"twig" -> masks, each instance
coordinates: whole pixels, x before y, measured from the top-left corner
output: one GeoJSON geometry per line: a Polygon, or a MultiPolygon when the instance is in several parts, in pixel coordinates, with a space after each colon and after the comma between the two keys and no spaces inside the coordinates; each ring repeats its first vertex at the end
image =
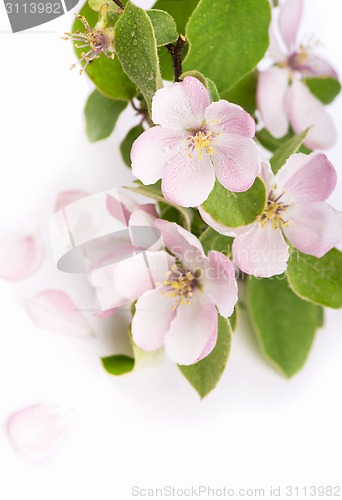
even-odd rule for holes
{"type": "Polygon", "coordinates": [[[183,73],[182,68],[182,53],[186,42],[186,38],[180,34],[178,39],[176,45],[170,44],[165,45],[172,58],[173,64],[174,74],[174,78],[175,82],[179,82],[181,74],[183,73]]]}
{"type": "Polygon", "coordinates": [[[125,5],[119,0],[113,0],[114,3],[123,11],[125,9],[125,5]]]}

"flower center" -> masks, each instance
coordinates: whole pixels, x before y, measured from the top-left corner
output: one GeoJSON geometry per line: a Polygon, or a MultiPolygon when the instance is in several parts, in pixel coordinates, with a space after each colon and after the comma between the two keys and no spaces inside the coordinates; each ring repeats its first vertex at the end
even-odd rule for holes
{"type": "Polygon", "coordinates": [[[274,199],[274,194],[272,190],[271,192],[266,207],[262,213],[257,219],[261,224],[264,229],[266,223],[271,223],[273,228],[275,229],[279,228],[283,225],[288,226],[288,221],[283,218],[283,217],[289,206],[280,201],[284,193],[274,199]]]}
{"type": "Polygon", "coordinates": [[[190,304],[191,297],[193,296],[193,292],[198,284],[196,276],[192,272],[183,269],[175,264],[171,267],[171,271],[168,272],[168,278],[163,284],[166,289],[161,293],[165,294],[166,292],[169,298],[176,298],[176,304],[171,308],[174,309],[178,305],[186,305],[190,304]]]}
{"type": "MultiPolygon", "coordinates": [[[[79,15],[75,16],[80,20],[84,27],[84,33],[78,30],[74,33],[66,32],[63,39],[68,40],[70,39],[74,41],[77,49],[87,48],[88,50],[81,53],[81,57],[78,63],[86,62],[80,72],[81,75],[92,60],[98,59],[102,53],[108,58],[114,59],[114,28],[106,26],[108,11],[108,5],[104,4],[101,8],[99,15],[99,20],[94,29],[91,28],[85,17],[79,15]]],[[[73,64],[70,69],[76,68],[77,64],[73,64]]]]}
{"type": "Polygon", "coordinates": [[[198,151],[198,159],[203,161],[203,150],[210,156],[214,153],[214,149],[212,146],[212,141],[214,140],[214,136],[213,132],[208,131],[204,129],[194,132],[193,130],[191,134],[188,138],[188,145],[186,151],[189,157],[193,158],[194,151],[198,151]]]}

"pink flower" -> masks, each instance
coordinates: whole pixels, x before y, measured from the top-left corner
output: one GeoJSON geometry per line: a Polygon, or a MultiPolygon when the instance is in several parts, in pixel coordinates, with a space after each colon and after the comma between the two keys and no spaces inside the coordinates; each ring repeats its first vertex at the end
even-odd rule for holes
{"type": "Polygon", "coordinates": [[[286,270],[289,253],[289,249],[284,237],[296,248],[302,252],[320,258],[342,240],[342,213],[336,211],[325,202],[335,188],[336,182],[336,171],[325,155],[321,153],[312,153],[311,155],[297,154],[291,156],[282,169],[274,176],[268,163],[264,163],[262,176],[267,188],[268,196],[266,208],[253,224],[236,228],[229,228],[217,223],[206,213],[201,209],[202,218],[216,230],[223,234],[235,237],[233,245],[233,260],[243,272],[260,277],[268,277],[282,273],[286,270]]]}
{"type": "Polygon", "coordinates": [[[308,77],[328,77],[337,78],[337,74],[328,62],[314,53],[312,48],[297,43],[296,39],[303,9],[303,0],[286,0],[279,11],[279,27],[283,40],[281,45],[277,42],[274,18],[270,30],[270,44],[269,53],[275,63],[270,69],[259,73],[257,93],[258,107],[262,116],[265,126],[275,138],[279,138],[287,134],[290,123],[295,133],[300,133],[311,127],[305,140],[305,145],[312,149],[325,149],[331,147],[336,139],[336,134],[332,119],[327,113],[323,105],[310,91],[302,80],[308,77]]]}
{"type": "Polygon", "coordinates": [[[193,77],[186,77],[183,82],[173,84],[157,91],[153,99],[152,108],[152,117],[154,122],[159,125],[144,132],[135,142],[131,151],[132,169],[135,176],[147,185],[152,184],[162,178],[162,189],[164,197],[175,204],[188,207],[197,206],[206,200],[215,183],[215,173],[221,185],[234,192],[245,191],[251,187],[260,170],[260,163],[258,150],[252,138],[255,133],[255,122],[241,107],[223,100],[211,103],[208,91],[200,81],[193,77]]]}
{"type": "Polygon", "coordinates": [[[122,288],[123,295],[137,301],[132,323],[132,337],[137,346],[146,351],[158,350],[164,346],[170,358],[179,364],[186,365],[192,364],[209,355],[216,343],[218,323],[217,309],[222,316],[227,317],[232,314],[237,298],[237,287],[234,268],[230,260],[219,252],[211,251],[207,258],[201,244],[196,237],[175,223],[157,219],[153,225],[161,231],[166,248],[173,254],[168,254],[168,272],[161,264],[165,255],[165,251],[149,252],[148,259],[150,265],[152,282],[144,284],[139,267],[135,268],[134,264],[119,263],[115,275],[117,286],[122,288]]]}

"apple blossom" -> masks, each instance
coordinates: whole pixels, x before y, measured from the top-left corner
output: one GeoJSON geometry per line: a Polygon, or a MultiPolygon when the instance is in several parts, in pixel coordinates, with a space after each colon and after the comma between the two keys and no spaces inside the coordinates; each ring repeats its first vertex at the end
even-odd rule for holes
{"type": "Polygon", "coordinates": [[[268,69],[259,73],[257,92],[257,98],[258,108],[262,116],[265,126],[275,138],[280,138],[287,133],[290,125],[297,134],[310,129],[304,142],[306,146],[312,149],[325,149],[331,147],[336,139],[335,127],[323,104],[313,95],[302,80],[308,77],[328,77],[337,78],[336,72],[327,61],[315,54],[311,47],[297,43],[297,33],[301,19],[303,7],[303,0],[285,0],[279,11],[279,26],[283,41],[281,46],[277,40],[275,26],[276,21],[274,16],[270,29],[270,43],[269,54],[275,63],[268,69]]]}
{"type": "Polygon", "coordinates": [[[256,145],[252,139],[255,133],[255,124],[250,115],[239,106],[223,100],[211,103],[208,91],[200,81],[193,77],[187,77],[181,82],[172,84],[157,91],[152,101],[152,120],[159,125],[146,131],[135,141],[131,152],[132,170],[135,176],[147,185],[162,179],[162,189],[164,197],[175,204],[187,207],[197,206],[207,198],[215,183],[215,173],[221,185],[234,192],[245,191],[251,187],[260,170],[259,154],[256,145]]]}
{"type": "Polygon", "coordinates": [[[325,155],[321,153],[313,153],[309,155],[299,153],[290,157],[286,163],[276,175],[273,174],[268,163],[263,164],[262,177],[266,185],[268,196],[266,207],[263,212],[254,223],[236,228],[229,228],[216,222],[201,207],[200,211],[204,220],[217,231],[225,235],[235,237],[232,249],[233,253],[233,260],[242,271],[260,277],[268,277],[282,273],[286,270],[289,251],[287,240],[296,248],[302,252],[320,258],[342,240],[342,213],[338,212],[325,202],[335,188],[336,182],[336,171],[325,155]]]}

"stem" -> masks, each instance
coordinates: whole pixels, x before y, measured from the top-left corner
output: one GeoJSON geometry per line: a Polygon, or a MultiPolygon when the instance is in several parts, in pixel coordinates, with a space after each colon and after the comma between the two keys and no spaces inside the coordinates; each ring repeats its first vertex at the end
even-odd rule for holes
{"type": "Polygon", "coordinates": [[[182,68],[182,53],[186,42],[186,38],[180,34],[178,39],[176,45],[170,44],[165,45],[172,58],[173,64],[174,74],[174,78],[175,82],[180,82],[180,77],[183,73],[182,68]]]}
{"type": "Polygon", "coordinates": [[[125,5],[119,0],[113,0],[114,3],[123,11],[125,9],[125,5]]]}

